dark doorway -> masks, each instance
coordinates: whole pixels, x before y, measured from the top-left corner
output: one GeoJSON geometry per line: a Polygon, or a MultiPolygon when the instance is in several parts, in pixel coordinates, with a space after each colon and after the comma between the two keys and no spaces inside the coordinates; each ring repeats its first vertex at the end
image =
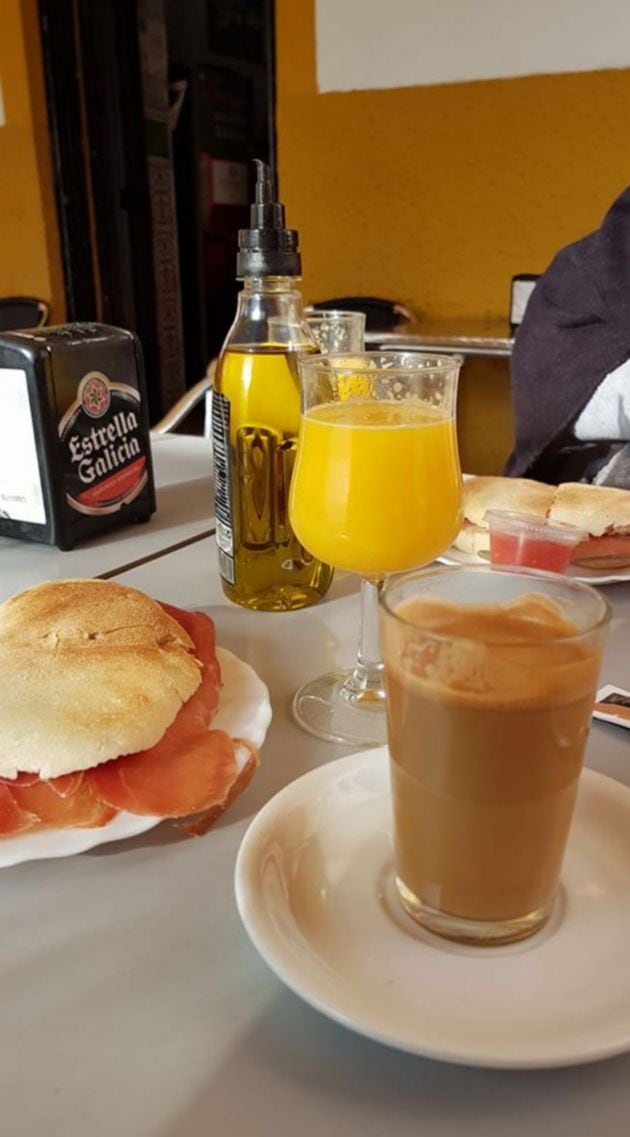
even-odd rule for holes
{"type": "Polygon", "coordinates": [[[237,230],[248,224],[250,193],[253,182],[252,158],[262,157],[274,166],[274,103],[273,12],[271,2],[246,0],[187,0],[165,0],[172,89],[182,106],[173,132],[187,371],[201,377],[209,360],[217,355],[235,312],[237,287],[234,274],[237,230]]]}
{"type": "Polygon", "coordinates": [[[144,349],[151,420],[158,419],[187,387],[196,383],[219,348],[233,315],[235,303],[234,262],[237,230],[246,220],[251,181],[250,158],[260,156],[273,163],[273,9],[270,0],[87,0],[40,0],[42,39],[68,311],[70,320],[96,319],[137,331],[144,349]]]}

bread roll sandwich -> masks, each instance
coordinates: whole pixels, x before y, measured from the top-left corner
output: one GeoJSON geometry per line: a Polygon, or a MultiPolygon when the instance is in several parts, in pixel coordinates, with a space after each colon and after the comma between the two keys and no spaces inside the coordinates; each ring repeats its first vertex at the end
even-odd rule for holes
{"type": "Polygon", "coordinates": [[[592,569],[607,571],[630,566],[630,491],[612,487],[587,485],[582,483],[563,483],[556,487],[549,515],[550,520],[583,528],[588,534],[587,539],[578,546],[571,557],[574,564],[592,569]]]}
{"type": "Polygon", "coordinates": [[[488,525],[485,519],[486,511],[492,509],[521,512],[540,518],[546,517],[551,506],[555,487],[527,479],[490,476],[477,476],[465,481],[463,489],[463,525],[454,542],[455,546],[463,551],[488,559],[490,554],[490,538],[488,525]]]}
{"type": "Polygon", "coordinates": [[[490,554],[490,535],[485,515],[488,510],[512,511],[582,529],[588,534],[587,539],[578,545],[572,555],[572,563],[588,568],[607,571],[630,566],[630,491],[609,487],[594,486],[581,483],[565,483],[553,486],[527,479],[481,476],[469,479],[464,483],[463,498],[464,523],[453,544],[461,550],[488,559],[490,554]]]}
{"type": "Polygon", "coordinates": [[[4,688],[0,732],[0,836],[32,829],[103,826],[120,811],[168,817],[194,817],[189,826],[190,832],[203,832],[248,782],[258,762],[254,748],[210,727],[219,702],[220,670],[215,651],[214,624],[208,616],[160,604],[135,589],[100,580],[71,580],[46,583],[29,589],[0,605],[0,673],[4,688]]]}

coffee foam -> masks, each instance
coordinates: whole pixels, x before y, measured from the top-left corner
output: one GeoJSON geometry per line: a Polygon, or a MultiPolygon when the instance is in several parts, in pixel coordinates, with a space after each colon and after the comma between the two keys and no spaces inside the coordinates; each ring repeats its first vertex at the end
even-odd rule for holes
{"type": "Polygon", "coordinates": [[[384,630],[384,651],[386,666],[406,688],[425,698],[483,708],[556,705],[587,696],[596,683],[600,652],[586,639],[571,639],[581,631],[565,614],[557,603],[544,594],[530,593],[505,603],[492,605],[457,605],[435,598],[415,598],[400,605],[395,611],[406,623],[386,622],[384,630]]]}

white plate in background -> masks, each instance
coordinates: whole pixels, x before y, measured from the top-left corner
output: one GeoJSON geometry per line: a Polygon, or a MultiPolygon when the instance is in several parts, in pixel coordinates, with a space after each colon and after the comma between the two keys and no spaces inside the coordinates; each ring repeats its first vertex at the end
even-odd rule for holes
{"type": "MultiPolygon", "coordinates": [[[[583,567],[569,566],[567,572],[563,575],[581,582],[599,586],[630,581],[630,567],[607,572],[603,570],[591,570],[583,567]]],[[[445,553],[436,558],[440,563],[451,566],[484,564],[490,566],[489,559],[470,552],[463,551],[451,546],[445,553]]],[[[527,566],[522,566],[524,571],[527,571],[527,566]]]]}
{"type": "MultiPolygon", "coordinates": [[[[630,567],[622,569],[608,571],[569,566],[565,576],[585,583],[599,586],[630,581],[630,567]]],[[[489,559],[470,552],[463,551],[452,545],[441,555],[435,559],[446,566],[472,565],[481,564],[490,565],[489,559]]],[[[476,475],[464,473],[462,477],[464,482],[472,480],[476,477],[485,475],[476,475]]]]}

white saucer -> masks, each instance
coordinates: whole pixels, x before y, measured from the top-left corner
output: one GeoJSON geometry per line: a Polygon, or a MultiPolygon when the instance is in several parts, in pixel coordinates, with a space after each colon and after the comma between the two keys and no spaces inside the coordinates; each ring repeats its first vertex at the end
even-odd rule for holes
{"type": "MultiPolygon", "coordinates": [[[[596,586],[600,586],[630,581],[630,568],[625,568],[609,571],[569,565],[565,575],[575,580],[596,586]]],[[[489,556],[485,557],[459,549],[452,545],[441,555],[436,558],[440,563],[448,566],[471,565],[482,564],[490,566],[489,556]]]]}
{"type": "Polygon", "coordinates": [[[235,884],[238,910],[255,947],[279,978],[311,1005],[344,1025],[378,1041],[414,1053],[463,1064],[492,1067],[525,1068],[571,1065],[601,1059],[630,1049],[630,789],[589,770],[583,772],[577,809],[564,867],[561,897],[547,927],[526,942],[505,947],[471,948],[448,943],[420,930],[401,910],[393,893],[387,751],[382,748],[343,758],[312,771],[284,788],[262,809],[248,829],[238,855],[235,884]]]}
{"type": "MultiPolygon", "coordinates": [[[[15,837],[7,837],[0,840],[0,868],[31,860],[55,858],[75,855],[99,845],[129,838],[148,831],[164,821],[163,817],[133,814],[121,811],[107,825],[97,828],[48,829],[41,832],[29,831],[15,837]]],[[[222,684],[218,711],[212,721],[212,728],[224,730],[234,738],[246,739],[258,747],[262,746],[271,718],[271,707],[267,688],[250,666],[225,649],[217,647],[216,652],[221,668],[222,684]]],[[[237,752],[237,764],[240,756],[244,765],[250,753],[243,747],[241,757],[237,752]]]]}

